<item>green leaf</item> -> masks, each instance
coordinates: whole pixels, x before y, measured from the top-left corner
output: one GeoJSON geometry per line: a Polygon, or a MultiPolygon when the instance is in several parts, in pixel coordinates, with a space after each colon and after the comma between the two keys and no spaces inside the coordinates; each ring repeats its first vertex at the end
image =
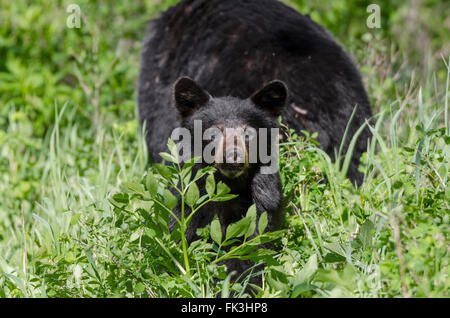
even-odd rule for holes
{"type": "Polygon", "coordinates": [[[208,195],[206,194],[202,196],[197,200],[197,204],[201,204],[203,202],[207,199],[208,199],[208,195]]]}
{"type": "Polygon", "coordinates": [[[450,144],[450,136],[446,135],[445,137],[444,135],[444,140],[447,146],[448,145],[450,144]]]}
{"type": "Polygon", "coordinates": [[[243,236],[246,232],[248,230],[249,224],[250,219],[246,218],[244,218],[239,221],[231,224],[227,227],[226,234],[226,240],[237,237],[243,236]]]}
{"type": "Polygon", "coordinates": [[[176,205],[178,200],[177,200],[176,196],[171,193],[168,189],[165,189],[163,193],[164,199],[164,203],[168,209],[172,210],[176,205]]]}
{"type": "Polygon", "coordinates": [[[119,203],[129,204],[129,197],[127,193],[118,193],[113,196],[113,200],[119,203]]]}
{"type": "Polygon", "coordinates": [[[344,269],[345,270],[339,271],[328,269],[329,270],[323,269],[319,269],[314,280],[317,281],[328,283],[341,287],[351,292],[355,289],[356,283],[356,273],[352,266],[347,264],[344,269]]]}
{"type": "Polygon", "coordinates": [[[221,297],[222,299],[231,297],[229,295],[229,289],[231,277],[237,272],[234,271],[230,273],[229,273],[226,278],[223,282],[222,292],[221,293],[221,297]]]}
{"type": "Polygon", "coordinates": [[[342,257],[346,258],[346,254],[342,247],[339,243],[335,242],[331,243],[324,243],[324,247],[330,251],[342,257]]]}
{"type": "Polygon", "coordinates": [[[153,173],[149,172],[148,173],[146,177],[146,185],[148,192],[149,190],[150,195],[154,197],[158,193],[159,183],[157,179],[153,173]]]}
{"type": "MultiPolygon", "coordinates": [[[[148,227],[150,228],[145,228],[145,234],[152,238],[157,236],[157,234],[154,228],[152,227],[148,227]]],[[[159,228],[158,229],[159,231],[159,228]]]]}
{"type": "Polygon", "coordinates": [[[265,234],[260,234],[255,238],[251,240],[247,241],[246,245],[247,244],[254,245],[258,245],[263,244],[268,242],[273,241],[280,238],[281,237],[285,236],[286,232],[286,230],[278,230],[280,231],[268,232],[263,233],[265,234]]]}
{"type": "Polygon", "coordinates": [[[214,195],[215,187],[216,186],[215,183],[214,175],[212,174],[210,174],[206,179],[206,190],[210,198],[211,197],[214,195]]]}
{"type": "Polygon", "coordinates": [[[17,276],[5,273],[3,273],[1,274],[8,278],[11,282],[21,290],[22,294],[26,297],[28,296],[28,294],[26,290],[25,285],[22,279],[18,278],[17,276]]]}
{"type": "Polygon", "coordinates": [[[70,223],[71,226],[72,224],[72,226],[76,224],[81,215],[81,213],[77,213],[73,215],[72,215],[70,223]]]}
{"type": "Polygon", "coordinates": [[[222,233],[220,221],[218,220],[217,215],[211,223],[211,228],[210,233],[211,237],[216,243],[220,245],[222,241],[222,233]]]}
{"type": "Polygon", "coordinates": [[[175,160],[174,163],[179,163],[179,156],[178,147],[176,143],[171,139],[169,139],[167,145],[172,157],[175,160]]]}
{"type": "Polygon", "coordinates": [[[310,284],[311,283],[301,283],[303,284],[296,285],[293,289],[293,291],[290,297],[292,298],[296,298],[303,293],[306,292],[316,289],[316,287],[315,286],[310,284]]]}
{"type": "Polygon", "coordinates": [[[372,245],[372,232],[374,229],[374,225],[371,221],[367,219],[364,223],[360,228],[360,230],[359,237],[363,247],[365,249],[370,246],[372,245]]]}
{"type": "Polygon", "coordinates": [[[221,181],[217,184],[217,193],[215,193],[219,196],[227,194],[230,192],[230,188],[225,184],[221,181]]]}
{"type": "Polygon", "coordinates": [[[246,216],[249,220],[249,226],[245,234],[245,239],[251,236],[255,232],[256,226],[256,206],[253,204],[248,210],[246,216]]]}
{"type": "Polygon", "coordinates": [[[323,258],[323,262],[326,263],[333,263],[342,262],[346,261],[346,258],[340,255],[333,252],[329,252],[331,253],[327,253],[323,258]]]}
{"type": "Polygon", "coordinates": [[[170,180],[172,177],[174,173],[168,166],[161,164],[155,164],[154,166],[160,175],[166,180],[170,180]]]}
{"type": "Polygon", "coordinates": [[[202,239],[207,240],[211,237],[211,224],[208,225],[204,227],[197,228],[196,231],[197,236],[201,237],[202,239]]]}
{"type": "Polygon", "coordinates": [[[139,282],[136,284],[135,291],[138,295],[139,294],[143,293],[145,290],[145,286],[140,282],[139,282]]]}
{"type": "Polygon", "coordinates": [[[177,163],[176,157],[175,159],[172,155],[169,155],[171,154],[161,152],[161,153],[158,154],[165,160],[169,162],[176,163],[177,163]]]}
{"type": "Polygon", "coordinates": [[[248,255],[241,256],[240,259],[244,260],[248,260],[249,259],[254,261],[255,262],[259,262],[265,260],[269,257],[269,258],[273,258],[273,257],[276,253],[275,251],[267,249],[260,248],[248,255]]]}
{"type": "Polygon", "coordinates": [[[236,239],[232,239],[230,240],[229,240],[222,242],[222,247],[226,247],[238,242],[240,242],[240,240],[236,239]]]}
{"type": "Polygon", "coordinates": [[[392,187],[395,189],[399,189],[403,186],[403,182],[399,180],[398,180],[395,182],[394,183],[392,187]]]}
{"type": "Polygon", "coordinates": [[[186,187],[190,182],[192,173],[192,168],[187,168],[186,170],[184,167],[180,175],[180,176],[183,181],[183,183],[186,187]]]}
{"type": "Polygon", "coordinates": [[[139,183],[137,183],[123,182],[124,186],[130,191],[136,194],[138,194],[144,197],[148,197],[148,195],[145,190],[143,185],[139,183]]]}
{"type": "Polygon", "coordinates": [[[263,234],[268,224],[268,219],[267,212],[263,212],[259,219],[258,230],[258,232],[260,235],[263,234]]]}
{"type": "Polygon", "coordinates": [[[139,239],[140,236],[142,232],[139,228],[138,230],[137,230],[131,234],[130,239],[129,237],[129,242],[133,242],[139,239]]]}
{"type": "Polygon", "coordinates": [[[199,199],[199,194],[200,196],[199,190],[196,184],[197,183],[192,183],[189,187],[186,194],[186,203],[191,207],[192,207],[196,204],[199,199]]]}
{"type": "Polygon", "coordinates": [[[447,176],[448,168],[446,164],[439,166],[438,172],[441,178],[445,180],[446,176],[447,176]]]}
{"type": "Polygon", "coordinates": [[[95,262],[93,258],[92,253],[90,250],[85,250],[85,253],[87,257],[88,261],[91,265],[93,270],[94,270],[95,276],[100,283],[101,283],[101,279],[96,266],[95,262]]]}
{"type": "Polygon", "coordinates": [[[295,278],[293,285],[296,286],[309,281],[318,268],[317,255],[313,254],[305,265],[302,270],[298,272],[295,278]]]}
{"type": "Polygon", "coordinates": [[[76,259],[76,257],[74,253],[70,251],[66,253],[64,257],[65,261],[69,263],[74,263],[76,259]]]}
{"type": "Polygon", "coordinates": [[[222,194],[222,195],[214,197],[213,199],[210,199],[214,202],[221,202],[228,201],[237,197],[238,197],[238,195],[228,194],[222,194]]]}

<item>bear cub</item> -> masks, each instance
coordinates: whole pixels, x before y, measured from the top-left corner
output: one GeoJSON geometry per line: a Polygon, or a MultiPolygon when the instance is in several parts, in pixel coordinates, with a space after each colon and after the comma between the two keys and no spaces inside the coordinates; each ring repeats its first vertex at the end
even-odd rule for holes
{"type": "MultiPolygon", "coordinates": [[[[273,81],[244,100],[231,97],[213,97],[193,80],[184,76],[178,80],[174,86],[175,106],[181,118],[181,126],[188,131],[187,136],[182,136],[181,144],[185,145],[189,153],[199,141],[201,150],[206,150],[208,144],[212,145],[210,162],[206,159],[207,151],[202,151],[201,159],[194,167],[194,171],[209,166],[214,166],[216,170],[215,176],[216,182],[224,182],[230,189],[232,194],[238,194],[238,197],[229,201],[211,203],[205,206],[193,217],[189,228],[186,234],[189,242],[197,238],[195,230],[209,224],[216,214],[223,225],[227,225],[240,220],[245,214],[251,205],[256,204],[257,216],[266,211],[268,215],[268,224],[269,230],[274,230],[281,221],[282,190],[278,168],[277,148],[279,136],[277,119],[285,107],[288,92],[285,84],[279,81],[273,81]],[[201,129],[200,134],[204,138],[195,140],[196,125],[201,129]],[[261,160],[262,149],[267,160],[261,160]],[[218,132],[212,134],[207,132],[218,132]]],[[[199,180],[201,195],[205,194],[204,179],[199,180]]],[[[172,136],[174,140],[180,139],[175,130],[172,136]]],[[[194,157],[190,154],[185,161],[194,157]]]]}
{"type": "MultiPolygon", "coordinates": [[[[176,81],[173,89],[174,95],[175,107],[181,119],[179,125],[190,133],[181,138],[173,131],[172,138],[176,141],[182,140],[178,145],[186,145],[183,151],[191,152],[197,142],[200,142],[200,149],[204,150],[211,144],[211,159],[209,163],[205,158],[206,152],[202,152],[203,158],[193,167],[193,175],[201,168],[212,166],[216,167],[215,179],[217,183],[221,181],[230,187],[230,193],[239,195],[232,200],[223,202],[211,202],[202,207],[193,217],[186,233],[187,242],[191,242],[199,238],[196,233],[196,229],[207,226],[217,214],[222,226],[223,236],[228,225],[238,221],[244,216],[250,206],[254,204],[256,208],[256,224],[262,212],[267,212],[268,222],[267,231],[273,231],[279,228],[282,221],[282,190],[278,167],[277,149],[279,137],[278,130],[278,117],[284,109],[288,94],[287,88],[282,81],[272,81],[245,100],[231,97],[213,97],[190,78],[184,77],[176,81]],[[195,140],[196,124],[200,127],[201,140],[195,140]],[[261,161],[261,154],[266,158],[261,161]]],[[[254,265],[251,261],[232,260],[223,261],[229,272],[236,271],[232,279],[236,279],[254,265]]],[[[204,178],[197,182],[201,196],[206,194],[204,178]]],[[[180,218],[181,212],[181,205],[180,201],[173,212],[180,218]]],[[[256,275],[249,280],[253,283],[260,283],[260,277],[256,275]]],[[[171,217],[170,228],[174,228],[176,221],[171,217]]],[[[273,244],[267,243],[260,247],[271,248],[273,244]]],[[[250,239],[258,234],[257,229],[250,239]]],[[[190,155],[184,159],[188,160],[194,156],[190,155]]]]}

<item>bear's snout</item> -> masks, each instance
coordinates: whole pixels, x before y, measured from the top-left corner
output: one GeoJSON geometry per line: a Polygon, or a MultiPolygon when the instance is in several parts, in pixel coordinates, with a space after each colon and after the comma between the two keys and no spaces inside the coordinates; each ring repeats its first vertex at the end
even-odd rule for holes
{"type": "Polygon", "coordinates": [[[234,178],[243,174],[248,166],[247,153],[247,149],[245,140],[244,131],[242,128],[227,128],[222,130],[223,132],[218,143],[218,151],[215,157],[215,165],[223,175],[230,178],[234,178]]]}

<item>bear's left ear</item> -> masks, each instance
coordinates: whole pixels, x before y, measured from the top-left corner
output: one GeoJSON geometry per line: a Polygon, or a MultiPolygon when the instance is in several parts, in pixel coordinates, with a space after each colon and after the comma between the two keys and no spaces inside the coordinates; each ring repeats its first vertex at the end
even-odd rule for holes
{"type": "Polygon", "coordinates": [[[276,80],[271,82],[265,86],[260,90],[253,94],[250,98],[255,105],[267,111],[275,116],[279,116],[283,111],[287,101],[288,90],[285,84],[282,81],[276,80]]]}
{"type": "Polygon", "coordinates": [[[183,118],[187,117],[203,106],[209,101],[211,97],[208,92],[204,90],[193,80],[187,77],[180,77],[176,82],[174,86],[174,94],[176,107],[183,118]]]}

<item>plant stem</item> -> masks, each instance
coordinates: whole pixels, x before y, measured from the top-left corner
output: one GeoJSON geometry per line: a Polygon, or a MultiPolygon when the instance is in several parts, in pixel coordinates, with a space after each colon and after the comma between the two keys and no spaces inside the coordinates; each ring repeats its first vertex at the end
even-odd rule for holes
{"type": "MultiPolygon", "coordinates": [[[[188,255],[187,246],[186,235],[185,237],[186,229],[186,222],[184,214],[185,206],[184,198],[184,194],[185,193],[181,194],[181,221],[180,225],[181,235],[182,245],[184,257],[185,268],[187,273],[190,273],[190,268],[188,255]]],[[[181,179],[181,183],[183,182],[181,179]]]]}

